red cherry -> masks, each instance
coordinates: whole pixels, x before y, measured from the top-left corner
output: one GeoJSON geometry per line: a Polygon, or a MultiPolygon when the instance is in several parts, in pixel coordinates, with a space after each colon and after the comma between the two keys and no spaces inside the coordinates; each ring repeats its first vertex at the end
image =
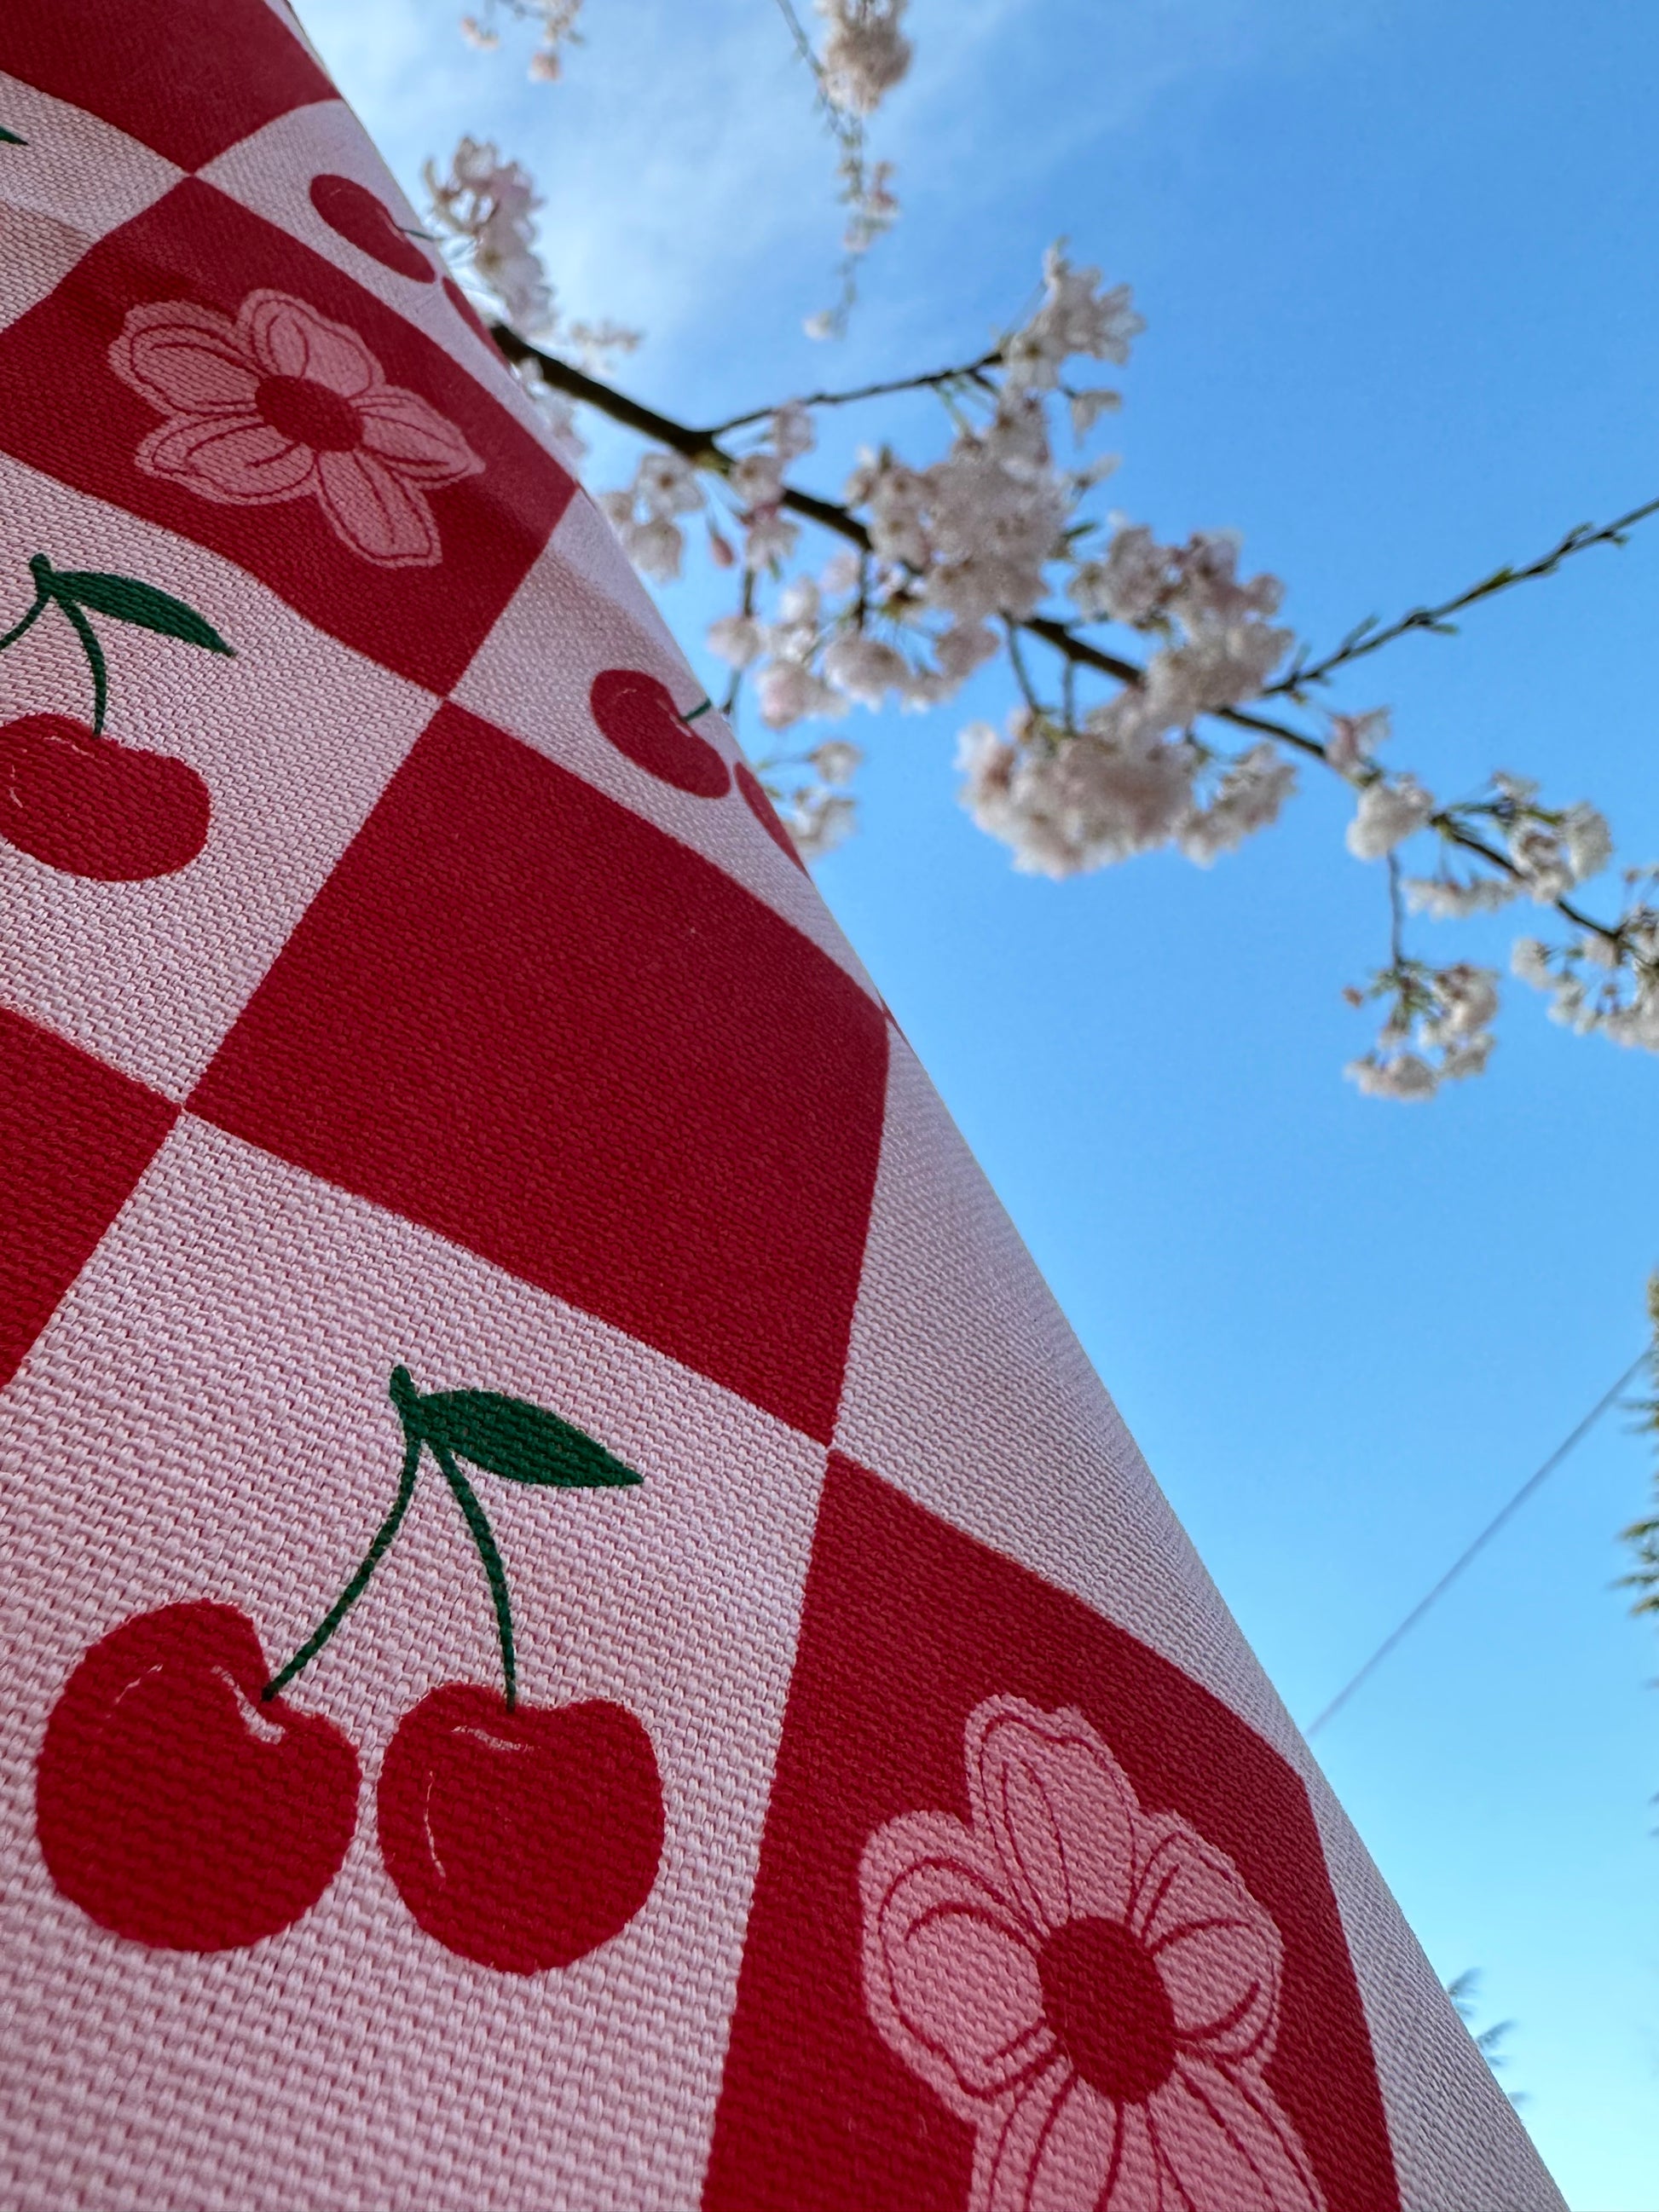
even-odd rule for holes
{"type": "Polygon", "coordinates": [[[655,1880],[665,1833],[661,1784],[652,1743],[640,1721],[624,1707],[600,1699],[556,1708],[508,1707],[501,1692],[475,1685],[449,1684],[437,1687],[402,1718],[386,1752],[377,1790],[380,1841],[386,1868],[418,1924],[449,1950],[495,1970],[526,1974],[567,1966],[618,1933],[645,1903],[655,1880]]]}
{"type": "Polygon", "coordinates": [[[708,798],[720,798],[730,787],[731,777],[726,762],[717,750],[689,726],[665,686],[656,678],[638,670],[609,670],[599,674],[591,688],[591,708],[601,731],[617,749],[652,775],[686,792],[708,798]]]}
{"type": "Polygon", "coordinates": [[[499,362],[501,358],[495,341],[472,302],[452,276],[445,276],[441,281],[441,289],[452,305],[477,337],[488,346],[499,362]]]}
{"type": "Polygon", "coordinates": [[[63,714],[30,714],[0,726],[0,837],[44,863],[70,874],[105,882],[148,879],[177,872],[194,860],[205,844],[211,811],[209,788],[194,769],[178,758],[125,746],[63,714]]]}
{"type": "Polygon", "coordinates": [[[738,763],[734,771],[736,783],[747,805],[764,830],[796,866],[805,872],[805,865],[793,841],[778,815],[760,780],[744,763],[738,763]]]}
{"type": "Polygon", "coordinates": [[[175,1605],[130,1620],[89,1649],[73,1673],[48,1720],[37,1771],[36,1833],[56,1887],[103,1927],[152,1947],[208,1953],[250,1945],[292,1924],[318,1900],[338,1869],[355,1828],[360,1769],[353,1747],[330,1721],[259,1697],[270,1674],[253,1626],[234,1607],[204,1601],[175,1605]]]}
{"type": "Polygon", "coordinates": [[[352,179],[326,173],[313,179],[309,197],[317,213],[332,230],[383,265],[404,276],[423,283],[434,283],[436,271],[415,243],[398,226],[391,210],[371,191],[352,179]]]}

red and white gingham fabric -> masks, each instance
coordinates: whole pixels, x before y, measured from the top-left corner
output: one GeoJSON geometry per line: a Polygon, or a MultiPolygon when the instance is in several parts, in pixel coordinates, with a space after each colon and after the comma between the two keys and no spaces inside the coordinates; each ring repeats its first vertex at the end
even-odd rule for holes
{"type": "Polygon", "coordinates": [[[0,1736],[0,2200],[27,2208],[692,2208],[740,2212],[1540,2212],[1560,2201],[921,1071],[768,814],[685,664],[285,9],[262,0],[13,0],[0,40],[0,631],[63,586],[0,654],[0,1415],[7,1686],[0,1736]],[[541,1408],[639,1478],[561,1485],[468,1462],[512,1593],[519,1704],[508,1711],[493,1583],[433,1444],[405,1515],[338,1632],[273,1699],[259,1686],[321,1623],[394,1499],[415,1403],[472,1390],[541,1408]],[[204,1813],[290,1756],[313,1781],[238,1829],[204,1813]],[[202,1622],[258,1644],[246,1668],[185,1650],[202,1622]],[[85,624],[105,655],[109,715],[94,738],[85,624]],[[474,1684],[465,1726],[425,1698],[474,1684]]]}

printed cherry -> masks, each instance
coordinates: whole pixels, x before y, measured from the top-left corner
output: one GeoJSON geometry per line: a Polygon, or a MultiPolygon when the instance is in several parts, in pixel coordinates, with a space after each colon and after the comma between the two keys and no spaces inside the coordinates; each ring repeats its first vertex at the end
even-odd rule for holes
{"type": "Polygon", "coordinates": [[[145,880],[176,872],[193,861],[206,844],[212,809],[208,787],[185,760],[118,743],[103,733],[109,695],[106,663],[88,613],[94,612],[229,657],[231,649],[204,619],[180,601],[139,580],[112,574],[57,570],[43,554],[28,562],[36,595],[24,616],[0,641],[0,653],[18,643],[47,610],[55,607],[73,627],[90,668],[94,709],[91,726],[61,713],[32,713],[0,726],[0,840],[61,872],[103,882],[145,880]]]}
{"type": "Polygon", "coordinates": [[[339,174],[324,173],[313,179],[308,192],[319,216],[337,234],[385,266],[413,281],[430,284],[435,280],[435,270],[409,235],[399,228],[392,212],[378,197],[356,180],[339,174]]]}
{"type": "Polygon", "coordinates": [[[0,838],[50,866],[76,876],[104,882],[144,880],[178,872],[194,860],[205,846],[210,816],[210,792],[199,775],[183,761],[120,744],[66,715],[39,713],[0,726],[0,838]]]}
{"type": "Polygon", "coordinates": [[[263,1696],[268,1669],[257,1633],[245,1614],[226,1605],[202,1601],[173,1605],[128,1620],[88,1650],[49,1717],[37,1773],[37,1838],[57,1888],[102,1926],[146,1946],[204,1953],[249,1946],[289,1926],[319,1899],[340,1866],[355,1829],[360,1773],[354,1747],[330,1721],[263,1696]]]}
{"type": "Polygon", "coordinates": [[[665,685],[654,677],[637,670],[607,670],[595,678],[590,694],[591,710],[602,732],[619,750],[653,775],[694,795],[719,799],[730,788],[731,774],[720,751],[691,728],[687,717],[681,714],[665,685]]]}
{"type": "Polygon", "coordinates": [[[451,1682],[434,1689],[398,1722],[377,1784],[380,1843],[387,1872],[419,1925],[455,1954],[498,1971],[527,1974],[567,1965],[617,1935],[642,1906],[655,1881],[665,1833],[662,1790],[655,1755],[645,1728],[627,1709],[602,1699],[546,1709],[519,1705],[513,1615],[506,1572],[488,1517],[459,1462],[514,1484],[568,1490],[629,1488],[641,1478],[585,1432],[539,1406],[495,1393],[468,1389],[422,1394],[400,1365],[388,1382],[404,1437],[401,1476],[390,1509],[351,1577],[317,1630],[262,1691],[271,1700],[335,1636],[398,1536],[429,1452],[459,1510],[483,1567],[494,1608],[501,1660],[502,1689],[451,1682]]]}
{"type": "Polygon", "coordinates": [[[777,813],[763,785],[746,763],[738,763],[734,771],[738,787],[749,809],[768,836],[804,873],[806,869],[797,846],[777,813]]]}
{"type": "Polygon", "coordinates": [[[401,1720],[385,1758],[377,1793],[380,1845],[387,1871],[419,1926],[453,1953],[500,1972],[528,1974],[567,1966],[617,1935],[645,1904],[656,1879],[665,1832],[661,1783],[650,1738],[628,1709],[601,1699],[545,1709],[507,1705],[501,1692],[471,1684],[447,1684],[431,1692],[401,1720]]]}

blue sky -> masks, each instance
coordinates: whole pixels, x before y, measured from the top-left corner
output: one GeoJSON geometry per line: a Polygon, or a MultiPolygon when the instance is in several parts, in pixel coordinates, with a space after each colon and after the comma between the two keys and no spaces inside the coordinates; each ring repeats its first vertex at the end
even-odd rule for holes
{"type": "MultiPolygon", "coordinates": [[[[1227,524],[1289,585],[1287,617],[1314,641],[1462,583],[1659,490],[1651,91],[1659,67],[1659,12],[1635,0],[1568,9],[1539,0],[914,0],[918,66],[875,131],[899,162],[904,222],[872,258],[851,337],[826,350],[799,331],[831,291],[830,161],[770,0],[588,0],[587,41],[556,89],[459,44],[452,0],[307,0],[307,22],[404,182],[469,128],[529,161],[548,194],[542,241],[566,307],[644,327],[628,386],[690,418],[969,355],[1020,306],[1054,235],[1133,286],[1151,326],[1125,376],[1115,503],[1167,536],[1227,524]]],[[[820,869],[822,887],[915,1041],[1293,1711],[1308,1719],[1640,1347],[1642,1280],[1659,1257],[1658,1066],[1551,1027],[1532,994],[1510,985],[1492,1073],[1425,1107],[1364,1102],[1338,1072],[1368,1035],[1339,995],[1383,954],[1382,880],[1342,852],[1342,793],[1310,787],[1281,826],[1207,872],[1160,857],[1061,887],[1018,877],[955,805],[952,713],[850,724],[870,750],[863,834],[820,869]]],[[[1659,2203],[1656,1647],[1610,1585],[1649,1478],[1644,1443],[1612,1417],[1319,1741],[1327,1767],[1441,1972],[1482,1968],[1486,2017],[1514,2016],[1508,2084],[1576,2212],[1649,2212],[1659,2203]]],[[[1626,860],[1659,858],[1655,532],[1474,615],[1457,640],[1410,640],[1358,678],[1337,704],[1394,707],[1396,760],[1449,793],[1504,765],[1607,809],[1626,860]]],[[[1505,962],[1504,922],[1440,929],[1425,947],[1505,962]]],[[[718,597],[695,576],[665,602],[693,649],[718,597]]],[[[922,404],[889,422],[920,450],[940,434],[922,404]]],[[[836,489],[847,447],[802,464],[801,481],[836,489]]],[[[603,443],[592,480],[618,481],[623,448],[603,443]]]]}

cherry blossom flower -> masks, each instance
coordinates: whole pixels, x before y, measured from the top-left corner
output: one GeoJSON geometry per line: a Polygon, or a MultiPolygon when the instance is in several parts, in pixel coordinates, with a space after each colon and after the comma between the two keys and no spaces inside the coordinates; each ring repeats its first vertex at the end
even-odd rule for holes
{"type": "Polygon", "coordinates": [[[782,811],[782,819],[803,860],[811,863],[847,841],[857,824],[857,802],[851,795],[810,787],[796,793],[782,811]]]}
{"type": "Polygon", "coordinates": [[[495,144],[465,136],[459,141],[447,177],[440,177],[433,162],[424,164],[423,178],[431,196],[433,217],[450,235],[466,242],[474,273],[499,301],[508,321],[526,337],[550,332],[556,322],[553,291],[533,243],[532,214],[542,204],[528,172],[516,161],[503,161],[495,144]]]}
{"type": "Polygon", "coordinates": [[[832,106],[860,118],[871,114],[908,70],[913,50],[899,29],[908,0],[817,0],[817,11],[830,26],[819,61],[823,95],[832,106]]]}
{"type": "Polygon", "coordinates": [[[1495,787],[1513,811],[1506,838],[1507,850],[1525,888],[1535,902],[1548,905],[1564,896],[1579,881],[1599,872],[1612,856],[1612,838],[1605,818],[1590,805],[1581,801],[1553,817],[1540,812],[1532,805],[1538,787],[1532,781],[1500,774],[1492,778],[1495,787]]]}
{"type": "Polygon", "coordinates": [[[824,652],[823,667],[825,678],[849,698],[873,709],[880,707],[889,691],[902,690],[911,674],[907,662],[896,648],[857,629],[849,629],[836,638],[824,652]]]}
{"type": "Polygon", "coordinates": [[[811,671],[803,662],[786,659],[774,660],[761,672],[757,687],[761,718],[769,728],[778,732],[811,716],[832,717],[847,713],[848,701],[811,671]]]}
{"type": "Polygon", "coordinates": [[[757,574],[792,556],[799,538],[799,526],[777,507],[765,507],[751,511],[746,525],[743,559],[746,568],[757,574]]]}
{"type": "Polygon", "coordinates": [[[709,648],[722,660],[733,668],[746,667],[758,658],[764,647],[765,637],[762,624],[750,616],[738,612],[716,618],[709,624],[706,635],[709,648]]]}
{"type": "Polygon", "coordinates": [[[155,302],[131,309],[108,356],[114,373],[167,418],[146,436],[135,456],[139,468],[218,503],[252,505],[314,497],[337,537],[362,558],[382,567],[434,566],[442,560],[441,539],[426,493],[480,471],[483,465],[458,429],[415,392],[386,382],[378,361],[354,330],[324,317],[301,299],[260,289],[246,297],[235,318],[185,301],[155,302]]]}
{"type": "Polygon", "coordinates": [[[1534,988],[1553,994],[1550,1017],[1579,1034],[1598,1033],[1616,1044],[1659,1052],[1659,906],[1654,902],[1659,868],[1650,866],[1624,872],[1627,902],[1616,924],[1616,945],[1598,932],[1586,931],[1553,948],[1531,937],[1517,939],[1512,950],[1511,972],[1534,988]]]}
{"type": "Polygon", "coordinates": [[[1521,886],[1513,878],[1497,876],[1459,878],[1443,872],[1432,878],[1403,878],[1402,885],[1408,910],[1437,920],[1465,919],[1476,914],[1496,911],[1519,896],[1521,886]]]}
{"type": "Polygon", "coordinates": [[[1362,789],[1354,817],[1345,833],[1347,848],[1358,860],[1370,860],[1384,857],[1425,824],[1437,811],[1434,797],[1407,773],[1392,782],[1380,776],[1362,789]]]}
{"type": "Polygon", "coordinates": [[[1176,831],[1177,841],[1183,855],[1201,866],[1209,866],[1220,854],[1236,849],[1248,836],[1273,823],[1297,786],[1296,767],[1270,743],[1259,743],[1227,767],[1208,805],[1194,811],[1176,831]]]}
{"type": "Polygon", "coordinates": [[[1079,1711],[1044,1712],[1011,1695],[982,1703],[968,1721],[964,1752],[970,1823],[937,1811],[902,1815],[871,1837],[861,1862],[866,2006],[886,2044],[976,2135],[969,2212],[1324,2212],[1324,2200],[1299,2139],[1266,2081],[1280,2007],[1281,1945],[1278,1931],[1227,1859],[1175,1814],[1147,1814],[1109,1748],[1079,1711]]]}
{"type": "Polygon", "coordinates": [[[845,739],[828,739],[820,744],[808,757],[822,782],[829,787],[839,787],[849,782],[864,760],[862,748],[845,739]]]}
{"type": "MultiPolygon", "coordinates": [[[[1043,264],[1045,297],[1030,320],[1005,340],[1000,351],[1011,382],[1036,390],[1053,390],[1059,384],[1060,367],[1068,357],[1082,355],[1121,365],[1128,360],[1133,339],[1145,331],[1146,323],[1132,306],[1130,287],[1121,284],[1101,290],[1102,272],[1097,267],[1073,268],[1059,240],[1046,251],[1043,264]]],[[[1107,394],[1104,404],[1115,404],[1115,395],[1107,394]]]]}
{"type": "Polygon", "coordinates": [[[1488,1026],[1499,1008],[1496,972],[1461,962],[1439,969],[1416,960],[1401,959],[1374,978],[1369,990],[1349,989],[1344,995],[1357,1007],[1369,997],[1389,1000],[1389,1011],[1372,1051],[1346,1065],[1344,1073],[1364,1095],[1407,1102],[1432,1097],[1441,1085],[1483,1073],[1496,1042],[1488,1026]]]}
{"type": "Polygon", "coordinates": [[[1333,714],[1327,744],[1327,758],[1331,767],[1346,777],[1354,777],[1366,771],[1376,746],[1387,740],[1391,733],[1391,712],[1385,707],[1355,715],[1333,714]]]}

